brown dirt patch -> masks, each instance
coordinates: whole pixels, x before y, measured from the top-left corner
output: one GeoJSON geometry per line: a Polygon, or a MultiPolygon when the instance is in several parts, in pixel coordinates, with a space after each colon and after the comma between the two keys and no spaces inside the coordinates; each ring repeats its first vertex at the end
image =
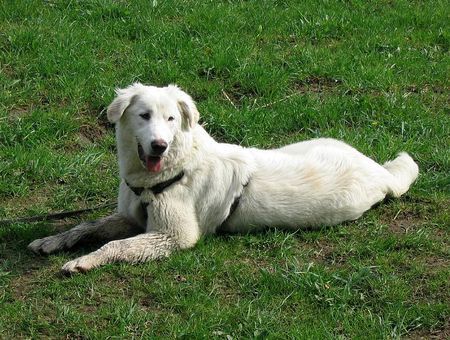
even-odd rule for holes
{"type": "Polygon", "coordinates": [[[14,218],[14,216],[23,216],[26,211],[38,207],[45,207],[48,203],[54,188],[51,184],[45,184],[47,185],[31,190],[26,196],[8,198],[6,197],[0,198],[0,204],[8,217],[0,217],[0,219],[14,218]]]}
{"type": "Polygon", "coordinates": [[[334,251],[334,245],[328,242],[324,241],[317,241],[313,243],[315,244],[309,244],[310,249],[309,251],[310,257],[318,262],[327,262],[331,258],[334,251]]]}
{"type": "Polygon", "coordinates": [[[449,92],[450,88],[445,86],[435,85],[431,85],[427,84],[420,87],[416,85],[410,85],[405,88],[405,92],[407,93],[420,94],[432,93],[437,94],[444,94],[449,92]]]}
{"type": "Polygon", "coordinates": [[[450,267],[450,258],[446,258],[437,256],[430,255],[425,258],[424,258],[423,262],[429,270],[431,272],[433,272],[437,270],[445,269],[449,269],[450,267]]]}
{"type": "Polygon", "coordinates": [[[250,99],[258,97],[258,94],[255,88],[247,87],[239,83],[234,83],[232,86],[222,90],[222,94],[225,100],[226,100],[236,109],[242,106],[242,102],[246,99],[250,99]]]}
{"type": "Polygon", "coordinates": [[[82,125],[79,130],[79,136],[82,140],[93,143],[103,138],[106,132],[104,127],[100,125],[82,125]]]}
{"type": "MultiPolygon", "coordinates": [[[[267,259],[259,257],[244,257],[239,260],[239,264],[244,264],[253,274],[257,274],[258,273],[262,270],[270,273],[274,273],[276,270],[273,262],[269,262],[267,259]]],[[[232,266],[236,264],[236,262],[234,261],[225,261],[226,266],[232,266]]],[[[279,266],[276,263],[275,266],[279,266]]]]}
{"type": "Polygon", "coordinates": [[[450,202],[446,200],[431,201],[422,199],[405,196],[397,209],[382,209],[380,221],[388,226],[388,230],[395,234],[399,234],[403,235],[410,232],[415,231],[433,222],[437,228],[433,228],[434,237],[439,237],[446,233],[442,230],[443,224],[436,216],[439,217],[441,213],[447,211],[450,202]]]}
{"type": "Polygon", "coordinates": [[[12,282],[10,286],[11,290],[11,293],[15,300],[24,301],[28,299],[33,289],[34,283],[36,283],[36,279],[33,274],[33,270],[31,269],[19,276],[14,280],[12,282]]]}
{"type": "Polygon", "coordinates": [[[401,211],[395,215],[393,219],[388,222],[389,230],[395,234],[405,234],[413,230],[417,230],[423,223],[422,217],[418,213],[410,211],[401,211]]]}
{"type": "MultiPolygon", "coordinates": [[[[446,267],[437,268],[439,267],[430,268],[432,267],[427,267],[425,272],[423,272],[415,276],[411,281],[412,295],[411,300],[415,302],[428,303],[432,302],[443,303],[450,303],[450,298],[447,292],[449,291],[449,283],[442,280],[443,275],[447,275],[448,271],[446,267]]],[[[448,265],[448,261],[440,261],[440,265],[448,265]]]]}
{"type": "Polygon", "coordinates": [[[318,240],[313,243],[301,243],[299,246],[302,250],[307,252],[308,260],[319,264],[336,267],[341,267],[346,265],[350,256],[350,254],[341,251],[337,251],[335,244],[325,240],[318,240]]]}
{"type": "Polygon", "coordinates": [[[27,115],[32,109],[31,107],[24,105],[20,105],[18,106],[14,106],[10,109],[8,110],[9,116],[8,114],[8,119],[11,121],[13,121],[17,119],[19,119],[27,115]]]}
{"type": "Polygon", "coordinates": [[[328,92],[332,91],[337,87],[342,84],[341,80],[329,77],[319,76],[308,76],[307,78],[300,80],[296,81],[294,86],[297,92],[302,93],[317,93],[328,92]]]}
{"type": "Polygon", "coordinates": [[[8,293],[14,301],[23,301],[28,303],[31,299],[35,297],[40,288],[45,287],[49,281],[54,280],[59,268],[57,264],[52,264],[47,256],[36,256],[26,249],[27,241],[23,239],[19,240],[14,240],[14,244],[10,241],[8,235],[0,240],[0,247],[1,251],[0,262],[0,266],[4,268],[9,274],[6,289],[8,293]]]}
{"type": "Polygon", "coordinates": [[[420,329],[412,331],[412,332],[405,336],[405,339],[417,340],[421,339],[450,339],[450,322],[448,319],[443,326],[441,328],[429,330],[424,330],[420,329]]]}

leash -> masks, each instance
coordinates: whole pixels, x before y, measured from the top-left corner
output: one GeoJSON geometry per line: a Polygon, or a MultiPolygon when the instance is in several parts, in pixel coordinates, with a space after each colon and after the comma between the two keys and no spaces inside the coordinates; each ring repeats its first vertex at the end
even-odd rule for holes
{"type": "MultiPolygon", "coordinates": [[[[118,203],[109,203],[100,205],[90,208],[76,210],[70,211],[65,211],[57,213],[46,214],[26,217],[21,217],[13,219],[0,220],[0,227],[16,223],[29,223],[43,221],[54,220],[58,220],[74,216],[81,215],[86,213],[108,208],[116,207],[118,203]]],[[[155,185],[149,189],[156,195],[162,193],[166,188],[175,183],[179,181],[184,175],[183,171],[173,178],[163,182],[155,185]]],[[[146,188],[132,187],[127,181],[126,183],[130,188],[138,197],[146,188]]],[[[145,206],[147,205],[143,206],[145,212],[145,206]]]]}
{"type": "Polygon", "coordinates": [[[26,217],[22,217],[13,219],[0,220],[0,226],[5,226],[10,224],[19,223],[26,223],[44,221],[53,220],[57,220],[65,218],[79,215],[107,208],[117,207],[117,203],[106,203],[108,204],[98,205],[91,208],[82,209],[70,211],[65,211],[57,213],[46,214],[26,217]]]}

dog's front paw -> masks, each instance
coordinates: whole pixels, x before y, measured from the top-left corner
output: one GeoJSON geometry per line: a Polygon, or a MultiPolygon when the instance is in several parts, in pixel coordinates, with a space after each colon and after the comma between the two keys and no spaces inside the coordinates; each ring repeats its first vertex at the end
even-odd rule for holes
{"type": "Polygon", "coordinates": [[[53,235],[55,236],[51,236],[44,238],[35,240],[28,245],[28,249],[32,251],[37,254],[50,254],[63,249],[65,247],[65,243],[63,239],[63,238],[58,235],[53,235]]]}
{"type": "Polygon", "coordinates": [[[68,249],[72,247],[79,242],[83,235],[81,232],[75,229],[74,229],[55,235],[36,240],[32,242],[28,245],[28,249],[32,251],[37,254],[49,254],[66,249],[68,249]]]}
{"type": "Polygon", "coordinates": [[[89,254],[68,262],[61,268],[61,272],[66,275],[70,275],[76,273],[84,273],[98,266],[97,260],[95,256],[89,254]]]}

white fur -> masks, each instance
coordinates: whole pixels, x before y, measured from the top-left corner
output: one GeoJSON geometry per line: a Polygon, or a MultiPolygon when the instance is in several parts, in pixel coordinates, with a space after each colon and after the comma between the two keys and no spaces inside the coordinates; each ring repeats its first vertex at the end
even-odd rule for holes
{"type": "MultiPolygon", "coordinates": [[[[232,232],[246,232],[270,226],[292,229],[333,225],[358,218],[373,205],[388,195],[397,197],[405,193],[418,175],[418,167],[409,155],[402,153],[395,159],[381,166],[345,143],[331,139],[317,139],[290,145],[275,150],[261,150],[216,142],[197,122],[199,117],[196,107],[190,96],[175,86],[160,88],[136,84],[117,92],[117,97],[108,108],[108,118],[116,124],[116,134],[121,177],[134,187],[150,187],[174,177],[183,170],[185,175],[181,180],[156,196],[150,190],[146,190],[137,197],[123,181],[120,185],[118,215],[130,224],[139,226],[145,233],[128,239],[110,242],[95,252],[67,263],[62,269],[67,272],[85,271],[108,262],[121,261],[138,262],[169,255],[173,250],[193,247],[202,235],[215,233],[219,229],[232,232]],[[169,145],[163,156],[163,166],[159,173],[149,172],[138,157],[137,142],[141,144],[144,150],[149,150],[153,139],[164,139],[169,145]],[[240,196],[238,208],[228,217],[231,205],[240,196]],[[140,113],[149,111],[153,114],[148,121],[141,118],[140,113]],[[141,206],[141,201],[148,203],[146,221],[141,206]],[[174,117],[174,121],[168,121],[168,117],[174,117]]],[[[32,250],[45,253],[57,250],[58,246],[42,246],[42,239],[29,244],[32,250]]]]}

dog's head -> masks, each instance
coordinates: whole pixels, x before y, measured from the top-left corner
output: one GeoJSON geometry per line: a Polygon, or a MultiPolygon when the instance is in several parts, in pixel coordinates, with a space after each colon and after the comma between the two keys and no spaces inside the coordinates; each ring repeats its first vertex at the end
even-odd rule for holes
{"type": "Polygon", "coordinates": [[[136,152],[145,168],[151,172],[156,173],[162,170],[165,159],[170,153],[171,147],[178,134],[185,132],[193,128],[198,122],[199,114],[194,102],[190,96],[173,84],[162,88],[151,86],[144,86],[138,82],[126,88],[117,90],[117,96],[109,106],[107,110],[107,115],[110,122],[115,123],[120,122],[121,128],[126,129],[127,133],[136,137],[135,150],[128,150],[132,152],[136,152]]]}

